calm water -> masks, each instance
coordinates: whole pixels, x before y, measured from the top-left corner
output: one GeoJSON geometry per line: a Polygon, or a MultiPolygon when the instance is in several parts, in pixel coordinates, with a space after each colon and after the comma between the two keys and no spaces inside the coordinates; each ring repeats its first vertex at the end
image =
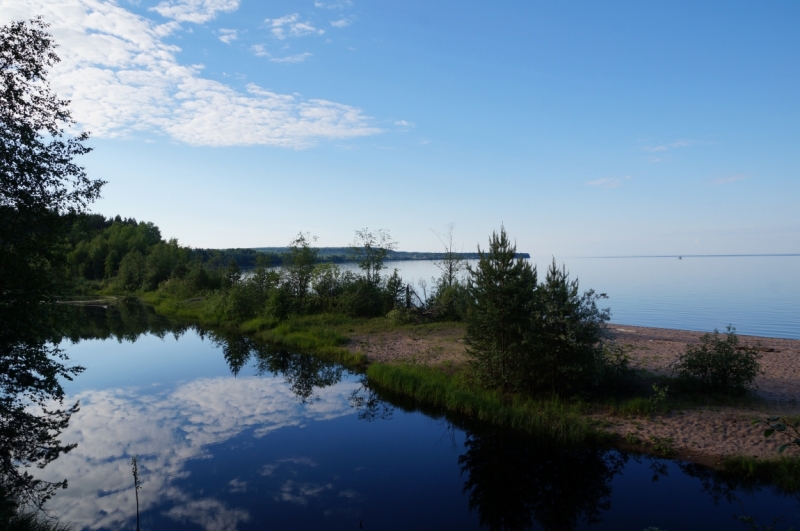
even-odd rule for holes
{"type": "Polygon", "coordinates": [[[459,529],[640,530],[653,525],[668,530],[748,529],[733,514],[753,516],[762,524],[783,516],[780,531],[800,522],[799,498],[778,494],[769,487],[740,485],[702,468],[675,461],[640,457],[597,447],[570,448],[423,411],[370,390],[361,376],[309,356],[271,350],[240,336],[221,337],[172,325],[138,309],[125,316],[100,312],[75,337],[109,336],[109,340],[85,339],[67,348],[72,361],[88,369],[66,388],[70,399],[80,399],[82,407],[63,437],[79,447],[48,466],[46,476],[53,479],[69,478],[69,488],[52,499],[48,507],[76,529],[135,529],[135,504],[129,457],[140,455],[142,529],[201,529],[209,531],[260,529],[334,529],[357,530],[459,529]],[[128,341],[116,341],[114,334],[127,334],[128,341]],[[136,323],[126,329],[125,318],[136,323]]]}
{"type": "MultiPolygon", "coordinates": [[[[733,256],[718,257],[610,258],[568,258],[563,260],[571,274],[578,277],[583,289],[591,289],[609,296],[606,306],[611,308],[613,323],[704,331],[722,330],[729,324],[735,325],[739,334],[789,338],[800,338],[800,256],[733,256]]],[[[431,284],[430,278],[440,276],[434,262],[387,262],[389,268],[398,268],[402,276],[413,283],[422,278],[431,284]]],[[[531,258],[537,265],[541,279],[552,259],[548,256],[531,258]]]]}

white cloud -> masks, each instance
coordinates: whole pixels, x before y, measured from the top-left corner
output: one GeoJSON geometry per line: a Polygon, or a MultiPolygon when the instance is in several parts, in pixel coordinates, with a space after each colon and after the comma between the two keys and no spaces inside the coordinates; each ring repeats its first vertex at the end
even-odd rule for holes
{"type": "Polygon", "coordinates": [[[257,56],[270,56],[271,54],[267,51],[265,46],[260,44],[258,45],[254,45],[250,48],[253,53],[257,56]]]}
{"type": "Polygon", "coordinates": [[[297,63],[305,61],[305,59],[314,55],[308,52],[304,53],[298,54],[292,56],[288,56],[279,58],[275,57],[270,58],[270,61],[274,62],[285,63],[297,63]]]}
{"type": "Polygon", "coordinates": [[[324,30],[315,28],[310,22],[298,22],[299,15],[297,13],[274,19],[265,19],[265,23],[271,28],[271,33],[278,39],[283,40],[290,36],[294,37],[298,37],[311,34],[315,34],[319,35],[324,34],[324,30]]]}
{"type": "Polygon", "coordinates": [[[409,122],[405,120],[399,120],[394,122],[395,125],[402,127],[415,127],[415,123],[409,122]]]}
{"type": "Polygon", "coordinates": [[[749,178],[749,176],[742,174],[737,174],[721,178],[713,180],[714,184],[719,185],[726,184],[742,180],[749,178]]]}
{"type": "Polygon", "coordinates": [[[614,188],[618,187],[622,185],[624,181],[630,179],[630,176],[626,176],[621,178],[603,178],[587,182],[587,184],[591,186],[595,186],[605,188],[614,188]]]}
{"type": "MultiPolygon", "coordinates": [[[[250,83],[245,94],[223,83],[203,78],[199,74],[202,67],[179,64],[176,58],[177,47],[164,42],[163,38],[179,27],[176,22],[160,25],[126,10],[112,2],[100,0],[64,0],[57,3],[46,0],[30,0],[24,3],[13,0],[0,0],[0,24],[42,14],[51,25],[50,31],[61,46],[58,50],[62,60],[52,72],[51,83],[61,98],[71,99],[71,109],[80,129],[91,131],[94,136],[110,138],[128,136],[136,132],[164,133],[177,141],[204,146],[262,145],[302,148],[312,145],[319,139],[341,139],[375,134],[381,131],[370,125],[370,120],[357,108],[320,99],[304,99],[299,96],[272,93],[250,83]]],[[[218,1],[207,5],[224,5],[218,1]]]]}
{"type": "Polygon", "coordinates": [[[231,12],[236,10],[239,6],[239,0],[171,0],[169,1],[163,1],[151,9],[164,17],[173,19],[180,22],[205,23],[215,18],[218,12],[231,12]]]}
{"type": "Polygon", "coordinates": [[[227,44],[238,39],[238,34],[237,30],[233,29],[219,29],[219,40],[227,44]]]}
{"type": "Polygon", "coordinates": [[[330,22],[331,26],[338,28],[343,28],[348,26],[352,24],[352,20],[344,18],[338,20],[330,22]]]}

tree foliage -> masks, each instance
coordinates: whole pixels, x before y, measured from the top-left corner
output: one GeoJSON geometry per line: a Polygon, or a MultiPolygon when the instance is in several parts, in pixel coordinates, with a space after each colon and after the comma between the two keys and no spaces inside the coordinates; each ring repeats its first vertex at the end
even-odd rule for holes
{"type": "Polygon", "coordinates": [[[533,394],[578,395],[593,391],[604,377],[623,372],[609,369],[608,364],[624,363],[624,359],[606,355],[603,344],[608,335],[605,323],[609,318],[609,310],[599,310],[597,302],[606,296],[590,290],[580,294],[578,279],[571,280],[565,268],[558,268],[554,259],[543,282],[537,285],[537,271],[524,260],[516,257],[516,250],[502,227],[500,233],[493,233],[487,253],[479,250],[480,258],[476,268],[469,268],[466,341],[474,372],[480,382],[487,387],[533,394]]]}
{"type": "Polygon", "coordinates": [[[66,481],[51,483],[35,479],[24,469],[31,466],[42,467],[74,447],[57,439],[78,406],[63,407],[64,393],[58,379],[70,379],[82,369],[67,365],[64,352],[46,342],[56,325],[59,313],[53,302],[61,286],[63,266],[61,243],[65,232],[67,216],[83,212],[98,196],[103,182],[89,179],[83,168],[74,162],[75,157],[88,153],[86,132],[72,137],[66,132],[73,123],[66,100],[58,99],[47,82],[47,71],[58,62],[54,43],[41,18],[0,26],[0,323],[0,440],[0,480],[7,496],[16,501],[41,505],[57,488],[66,486],[66,481]]]}
{"type": "Polygon", "coordinates": [[[364,273],[364,279],[369,283],[377,286],[380,282],[381,276],[381,272],[385,267],[384,262],[389,251],[396,249],[397,245],[395,241],[391,238],[389,231],[381,229],[372,231],[367,228],[361,230],[357,230],[354,242],[351,247],[354,258],[358,261],[359,267],[364,273]]]}
{"type": "Polygon", "coordinates": [[[526,339],[528,353],[522,367],[522,377],[529,392],[540,392],[546,390],[553,394],[565,395],[584,392],[591,389],[602,374],[604,360],[603,341],[608,336],[605,322],[610,319],[609,311],[598,309],[597,302],[605,298],[605,294],[596,294],[592,289],[580,294],[578,278],[571,280],[565,266],[558,268],[554,259],[548,269],[544,282],[538,287],[526,339]]]}
{"type": "Polygon", "coordinates": [[[471,301],[466,323],[466,335],[467,353],[471,358],[475,373],[485,386],[509,390],[516,387],[521,362],[525,356],[527,347],[525,343],[535,292],[537,277],[535,268],[523,259],[516,258],[516,246],[511,243],[504,228],[499,233],[493,232],[488,251],[484,252],[478,247],[479,261],[475,269],[469,268],[468,290],[471,301]]]}

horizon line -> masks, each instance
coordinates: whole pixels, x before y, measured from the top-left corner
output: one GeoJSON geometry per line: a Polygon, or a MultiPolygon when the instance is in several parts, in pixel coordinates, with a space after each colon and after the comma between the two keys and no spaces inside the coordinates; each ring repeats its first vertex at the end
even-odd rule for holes
{"type": "Polygon", "coordinates": [[[756,253],[752,254],[681,254],[659,255],[623,255],[601,256],[577,256],[574,258],[685,258],[727,257],[791,257],[800,256],[800,253],[756,253]]]}

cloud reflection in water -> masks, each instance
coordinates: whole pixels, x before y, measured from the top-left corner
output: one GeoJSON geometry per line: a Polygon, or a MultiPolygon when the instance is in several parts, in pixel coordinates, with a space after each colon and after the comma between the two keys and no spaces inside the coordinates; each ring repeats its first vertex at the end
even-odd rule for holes
{"type": "MultiPolygon", "coordinates": [[[[141,513],[164,504],[172,506],[165,514],[174,520],[199,524],[209,531],[236,529],[238,522],[248,521],[250,515],[246,510],[231,508],[212,498],[195,499],[172,484],[174,480],[188,477],[185,461],[213,457],[207,448],[250,430],[257,439],[283,427],[304,425],[309,422],[334,419],[354,412],[347,399],[359,386],[357,382],[347,381],[315,390],[316,400],[305,403],[299,401],[281,377],[219,377],[194,380],[167,392],[146,393],[140,388],[112,389],[85,391],[71,398],[81,400],[81,411],[73,417],[70,428],[64,434],[65,440],[78,442],[78,447],[52,464],[41,474],[45,478],[69,478],[69,488],[54,498],[50,506],[63,520],[78,527],[95,528],[117,528],[131,517],[135,503],[129,463],[130,455],[139,454],[143,486],[140,496],[141,513]]],[[[332,486],[305,484],[283,484],[281,500],[303,503],[306,497],[315,495],[332,486]]],[[[254,464],[267,474],[285,461],[314,467],[310,458],[294,458],[274,463],[254,464]]],[[[244,482],[231,483],[231,489],[246,489],[244,482]]]]}

